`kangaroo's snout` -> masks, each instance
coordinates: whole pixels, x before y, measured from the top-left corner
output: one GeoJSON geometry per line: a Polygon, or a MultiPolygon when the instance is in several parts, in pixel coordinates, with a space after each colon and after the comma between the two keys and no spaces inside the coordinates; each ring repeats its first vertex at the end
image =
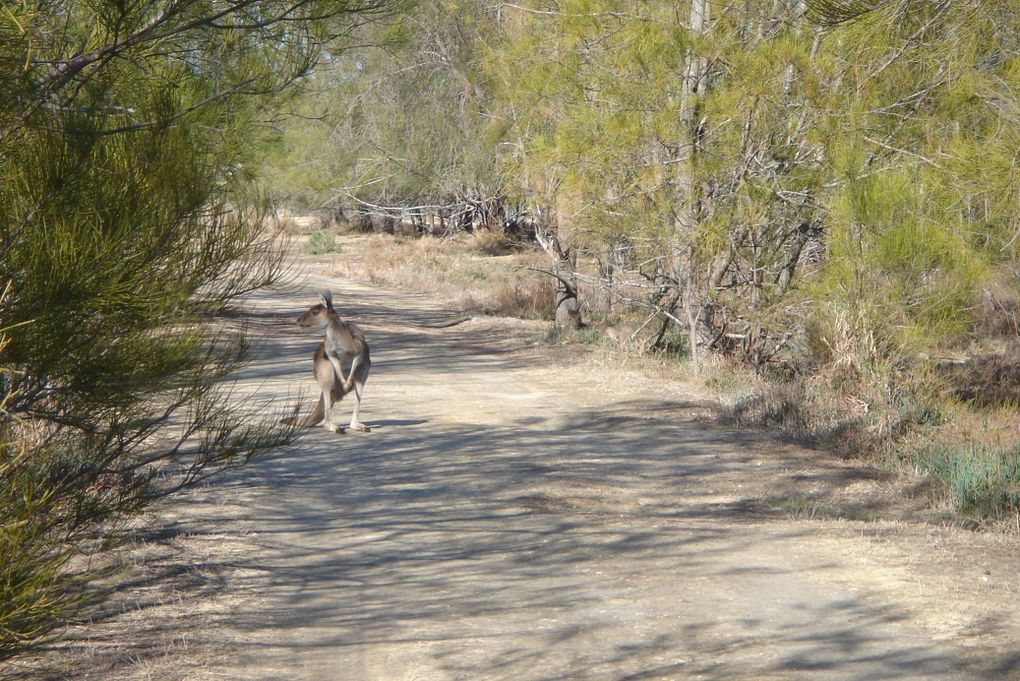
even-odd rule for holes
{"type": "Polygon", "coordinates": [[[297,325],[303,328],[323,328],[327,325],[329,320],[325,309],[321,304],[314,306],[296,320],[297,325]]]}

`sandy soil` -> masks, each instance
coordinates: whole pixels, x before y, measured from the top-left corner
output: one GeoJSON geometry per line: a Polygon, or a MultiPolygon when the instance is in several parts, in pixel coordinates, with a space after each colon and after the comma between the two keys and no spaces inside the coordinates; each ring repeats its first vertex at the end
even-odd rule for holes
{"type": "MultiPolygon", "coordinates": [[[[273,679],[366,681],[515,679],[1020,679],[1017,537],[933,525],[911,482],[707,420],[701,396],[573,348],[538,345],[539,327],[509,320],[482,319],[435,329],[449,314],[427,297],[371,289],[324,277],[306,277],[288,290],[263,294],[252,301],[252,324],[264,338],[259,361],[241,374],[241,389],[286,399],[311,388],[310,355],[317,341],[292,323],[322,288],[332,288],[343,313],[366,328],[374,361],[361,416],[374,432],[333,435],[317,427],[290,448],[181,498],[146,521],[135,544],[121,552],[126,580],[95,621],[72,632],[74,640],[7,670],[25,679],[273,679]]],[[[350,420],[349,403],[335,409],[340,423],[350,420]]]]}

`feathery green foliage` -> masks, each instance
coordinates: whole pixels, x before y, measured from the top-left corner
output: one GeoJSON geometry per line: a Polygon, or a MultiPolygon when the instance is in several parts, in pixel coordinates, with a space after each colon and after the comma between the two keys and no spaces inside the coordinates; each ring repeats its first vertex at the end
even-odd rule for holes
{"type": "Polygon", "coordinates": [[[0,14],[0,249],[0,328],[6,329],[0,343],[0,657],[7,657],[41,640],[87,597],[88,574],[77,580],[67,560],[96,547],[116,519],[291,439],[292,431],[278,427],[263,403],[242,410],[220,384],[246,357],[245,332],[212,320],[217,313],[280,275],[281,254],[274,241],[263,234],[260,196],[253,189],[249,167],[258,121],[269,116],[272,96],[309,72],[326,40],[347,30],[354,18],[381,9],[382,3],[254,0],[175,3],[161,0],[72,2],[5,3],[0,14]]]}
{"type": "Polygon", "coordinates": [[[917,466],[923,471],[935,476],[947,485],[955,505],[965,511],[984,517],[1000,517],[1005,513],[1015,513],[1020,510],[1020,447],[995,447],[977,443],[969,446],[954,447],[943,444],[934,445],[916,456],[917,466]]]}
{"type": "Polygon", "coordinates": [[[326,230],[319,230],[310,235],[307,242],[303,245],[302,250],[306,253],[315,255],[340,252],[340,246],[337,242],[334,234],[326,230]]]}
{"type": "Polygon", "coordinates": [[[281,127],[279,153],[267,155],[263,176],[280,200],[310,207],[334,206],[398,216],[405,207],[418,215],[462,201],[483,201],[495,195],[495,168],[483,112],[486,92],[472,55],[486,22],[483,6],[471,1],[431,0],[410,5],[387,21],[366,25],[360,33],[364,47],[329,56],[306,85],[314,95],[295,107],[301,115],[281,127]]]}

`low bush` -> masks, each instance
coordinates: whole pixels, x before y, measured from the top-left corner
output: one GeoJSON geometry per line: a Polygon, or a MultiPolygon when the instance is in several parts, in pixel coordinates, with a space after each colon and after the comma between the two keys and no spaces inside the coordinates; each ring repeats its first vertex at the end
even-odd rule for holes
{"type": "Polygon", "coordinates": [[[513,245],[506,235],[500,232],[486,229],[478,229],[473,232],[467,241],[467,245],[470,250],[483,255],[492,256],[501,256],[509,254],[513,252],[513,245]]]}
{"type": "Polygon", "coordinates": [[[301,247],[302,252],[311,255],[319,255],[340,252],[341,248],[334,234],[327,230],[319,230],[311,234],[308,239],[301,247]]]}
{"type": "Polygon", "coordinates": [[[936,443],[928,449],[915,453],[913,457],[921,474],[932,475],[948,489],[954,506],[968,514],[995,519],[1020,511],[1020,445],[996,446],[980,443],[954,445],[943,443],[936,443]]]}

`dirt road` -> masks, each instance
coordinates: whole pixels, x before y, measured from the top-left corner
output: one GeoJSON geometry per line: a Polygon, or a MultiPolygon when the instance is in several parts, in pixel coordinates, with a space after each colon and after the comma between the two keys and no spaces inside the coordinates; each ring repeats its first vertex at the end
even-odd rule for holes
{"type": "MultiPolygon", "coordinates": [[[[430,328],[446,314],[427,298],[363,288],[341,281],[311,278],[296,291],[262,295],[254,301],[253,324],[266,340],[260,360],[242,375],[243,385],[283,397],[310,388],[310,354],[317,340],[292,325],[319,288],[333,288],[339,309],[367,329],[374,363],[361,416],[374,432],[337,436],[318,428],[290,448],[169,508],[166,532],[137,549],[139,580],[118,608],[94,624],[70,652],[91,662],[65,678],[281,679],[363,681],[524,679],[1019,679],[1016,539],[916,522],[908,484],[755,434],[722,427],[705,419],[697,397],[647,376],[534,343],[535,332],[510,321],[475,320],[447,329],[430,328]]],[[[349,404],[335,411],[341,424],[350,420],[349,404]]]]}

